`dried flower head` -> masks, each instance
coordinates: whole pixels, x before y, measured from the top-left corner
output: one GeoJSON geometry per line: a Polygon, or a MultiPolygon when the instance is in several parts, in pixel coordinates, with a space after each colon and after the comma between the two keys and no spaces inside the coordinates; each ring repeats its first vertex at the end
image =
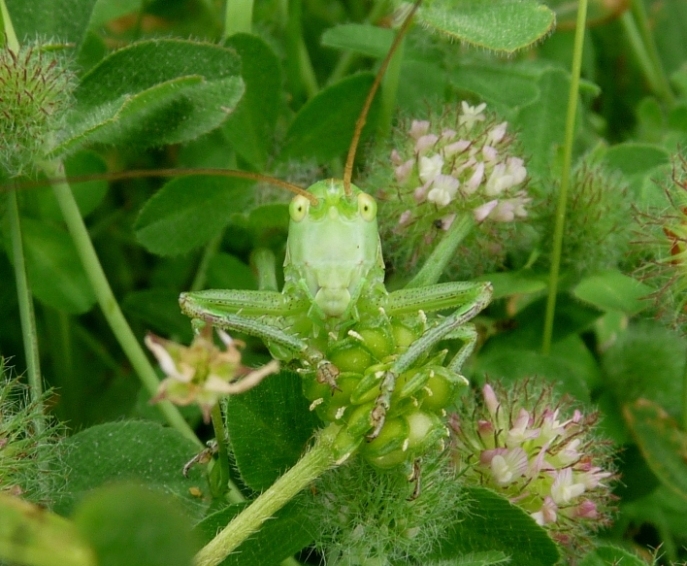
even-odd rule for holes
{"type": "Polygon", "coordinates": [[[636,271],[636,275],[654,290],[646,297],[652,300],[657,318],[667,322],[674,327],[682,327],[687,319],[687,158],[680,154],[675,157],[669,182],[664,187],[667,206],[637,213],[641,237],[637,239],[635,249],[642,256],[642,262],[636,271]]]}
{"type": "Polygon", "coordinates": [[[0,166],[13,176],[32,171],[34,161],[43,157],[53,133],[60,128],[66,111],[70,105],[72,88],[72,75],[64,69],[63,65],[54,53],[41,50],[40,46],[32,45],[15,52],[8,48],[0,49],[0,166]]]}
{"type": "Polygon", "coordinates": [[[527,192],[527,171],[523,159],[516,154],[515,138],[508,130],[508,124],[487,113],[485,103],[473,106],[463,101],[459,108],[449,107],[429,120],[414,120],[402,126],[392,140],[390,159],[385,157],[375,165],[377,171],[365,182],[367,186],[381,187],[376,195],[381,202],[379,216],[382,241],[388,245],[385,253],[399,269],[410,271],[421,264],[456,219],[467,215],[478,225],[473,236],[465,240],[451,275],[455,277],[476,275],[475,270],[486,271],[502,262],[507,246],[513,244],[513,223],[528,218],[528,207],[532,199],[527,192]]]}
{"type": "Polygon", "coordinates": [[[254,387],[267,376],[279,371],[279,364],[274,360],[262,367],[252,371],[241,365],[241,354],[238,348],[243,344],[234,340],[224,331],[216,329],[224,348],[218,348],[212,340],[212,327],[206,327],[201,333],[197,334],[190,346],[185,346],[149,333],[145,339],[146,345],[155,356],[167,377],[160,384],[157,395],[152,401],[168,400],[177,405],[199,404],[206,422],[210,420],[210,413],[221,397],[244,392],[254,387]]]}
{"type": "Polygon", "coordinates": [[[611,492],[609,485],[614,478],[608,445],[597,437],[594,429],[597,413],[585,415],[565,399],[556,400],[552,388],[527,380],[508,390],[499,386],[484,385],[482,392],[482,403],[466,408],[460,413],[452,416],[451,425],[454,435],[453,447],[456,464],[467,482],[485,486],[495,490],[529,513],[537,523],[547,528],[555,540],[567,547],[576,547],[586,542],[586,534],[608,523],[611,492]]]}

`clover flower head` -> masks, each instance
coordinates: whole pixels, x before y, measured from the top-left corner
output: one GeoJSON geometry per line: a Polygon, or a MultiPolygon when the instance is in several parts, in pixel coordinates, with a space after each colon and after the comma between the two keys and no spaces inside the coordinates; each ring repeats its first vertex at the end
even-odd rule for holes
{"type": "Polygon", "coordinates": [[[454,277],[471,277],[463,272],[470,263],[484,265],[493,261],[493,268],[502,263],[507,249],[521,245],[513,236],[518,222],[529,220],[530,197],[527,188],[527,167],[517,151],[514,134],[510,132],[508,123],[498,119],[487,111],[486,104],[471,105],[464,102],[442,110],[441,114],[430,119],[415,119],[395,133],[390,152],[372,175],[381,179],[369,179],[369,185],[379,187],[377,195],[381,202],[378,216],[385,256],[397,265],[396,254],[403,256],[399,267],[412,271],[433,249],[445,231],[454,225],[453,218],[468,219],[473,218],[479,226],[475,228],[474,251],[461,249],[461,268],[457,260],[448,267],[454,277]],[[480,256],[476,262],[466,260],[465,251],[480,256]],[[397,242],[403,249],[396,253],[392,248],[397,242]]]}
{"type": "Polygon", "coordinates": [[[568,400],[556,398],[551,388],[527,380],[508,391],[499,386],[485,385],[482,391],[482,402],[465,408],[449,420],[453,435],[452,447],[459,471],[468,482],[490,487],[529,513],[537,523],[548,528],[556,540],[574,544],[583,542],[586,532],[592,531],[608,522],[611,495],[608,482],[615,478],[605,444],[594,437],[595,414],[585,416],[580,410],[571,410],[568,400]]]}
{"type": "Polygon", "coordinates": [[[239,349],[244,344],[233,339],[221,329],[215,329],[224,348],[217,347],[212,339],[212,327],[208,326],[196,336],[189,347],[157,336],[150,332],[145,338],[145,344],[156,358],[166,377],[160,384],[158,391],[152,402],[168,400],[177,405],[199,404],[205,421],[209,422],[211,410],[223,396],[245,392],[255,386],[267,376],[278,371],[280,365],[274,360],[261,368],[251,371],[241,365],[241,354],[239,349]]]}

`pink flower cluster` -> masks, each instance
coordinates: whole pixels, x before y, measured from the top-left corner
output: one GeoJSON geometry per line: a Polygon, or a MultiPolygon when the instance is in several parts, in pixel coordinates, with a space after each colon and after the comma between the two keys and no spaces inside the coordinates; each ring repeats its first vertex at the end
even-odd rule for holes
{"type": "Polygon", "coordinates": [[[527,173],[523,159],[510,154],[511,137],[507,135],[507,122],[493,123],[484,114],[486,103],[473,107],[463,101],[459,112],[447,120],[439,120],[454,125],[433,132],[431,122],[413,120],[408,133],[409,147],[393,150],[391,156],[398,193],[411,196],[407,204],[412,207],[402,212],[398,222],[401,226],[413,221],[413,209],[427,202],[438,209],[445,209],[446,214],[442,219],[442,227],[447,230],[458,212],[471,211],[476,221],[510,222],[527,216],[526,206],[531,200],[524,188],[527,173]]]}
{"type": "Polygon", "coordinates": [[[614,475],[608,468],[609,463],[604,444],[591,435],[596,415],[585,416],[576,408],[567,418],[563,416],[565,402],[554,403],[551,388],[543,388],[537,394],[530,381],[526,381],[510,394],[502,393],[500,401],[493,387],[487,384],[482,390],[483,402],[470,414],[454,415],[450,422],[454,437],[454,457],[460,472],[467,479],[501,493],[529,513],[538,524],[551,528],[560,542],[570,542],[575,524],[581,521],[602,524],[607,520],[607,504],[610,497],[608,482],[614,475]]]}

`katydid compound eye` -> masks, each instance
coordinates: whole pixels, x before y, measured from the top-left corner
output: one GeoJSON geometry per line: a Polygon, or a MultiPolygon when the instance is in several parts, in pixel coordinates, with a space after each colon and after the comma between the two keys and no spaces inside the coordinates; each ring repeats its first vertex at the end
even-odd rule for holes
{"type": "Polygon", "coordinates": [[[371,221],[375,219],[377,210],[377,204],[373,197],[365,193],[358,193],[358,204],[359,212],[362,218],[367,221],[371,221]]]}
{"type": "Polygon", "coordinates": [[[310,201],[305,197],[301,195],[296,195],[291,201],[289,207],[289,212],[291,219],[295,222],[299,222],[303,220],[307,214],[309,209],[310,201]]]}

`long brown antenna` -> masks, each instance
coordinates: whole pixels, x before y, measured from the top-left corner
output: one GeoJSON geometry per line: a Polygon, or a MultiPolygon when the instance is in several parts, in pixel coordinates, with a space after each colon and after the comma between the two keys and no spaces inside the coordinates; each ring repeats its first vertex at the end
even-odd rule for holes
{"type": "MultiPolygon", "coordinates": [[[[319,201],[315,196],[304,189],[295,185],[279,179],[257,173],[237,170],[213,168],[183,168],[179,169],[135,170],[120,172],[75,176],[67,178],[70,183],[75,183],[99,180],[105,180],[114,181],[137,178],[192,176],[197,175],[207,175],[240,178],[268,183],[309,199],[314,206],[319,201]]],[[[48,179],[50,180],[14,184],[12,188],[17,189],[27,189],[41,187],[54,181],[61,181],[65,179],[48,179]]]]}
{"type": "Polygon", "coordinates": [[[406,17],[380,67],[376,75],[373,83],[355,125],[354,133],[348,153],[345,165],[343,178],[344,188],[346,195],[351,195],[351,190],[350,186],[352,177],[354,161],[362,130],[366,123],[368,113],[376,93],[380,85],[385,72],[392,58],[410,25],[413,17],[423,0],[416,0],[406,17]]]}

